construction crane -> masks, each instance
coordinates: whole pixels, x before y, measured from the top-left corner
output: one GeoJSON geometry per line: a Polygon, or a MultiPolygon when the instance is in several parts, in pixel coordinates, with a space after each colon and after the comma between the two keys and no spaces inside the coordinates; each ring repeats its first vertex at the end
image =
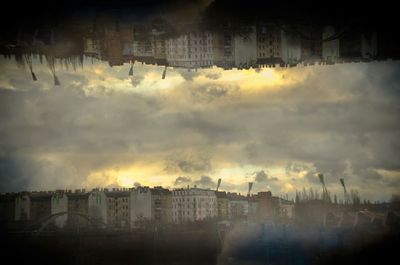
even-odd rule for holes
{"type": "Polygon", "coordinates": [[[250,197],[251,190],[253,185],[253,182],[249,182],[248,185],[248,192],[247,196],[250,197]]]}
{"type": "Polygon", "coordinates": [[[218,190],[220,186],[221,182],[221,178],[219,178],[218,181],[216,190],[218,193],[218,190]]]}
{"type": "Polygon", "coordinates": [[[344,179],[342,178],[340,178],[340,182],[343,188],[344,192],[344,204],[348,204],[349,202],[349,198],[346,187],[344,181],[344,179]]]}
{"type": "Polygon", "coordinates": [[[325,184],[324,177],[322,173],[320,173],[319,172],[318,177],[321,183],[323,191],[323,201],[328,202],[330,201],[329,194],[325,184]]]}

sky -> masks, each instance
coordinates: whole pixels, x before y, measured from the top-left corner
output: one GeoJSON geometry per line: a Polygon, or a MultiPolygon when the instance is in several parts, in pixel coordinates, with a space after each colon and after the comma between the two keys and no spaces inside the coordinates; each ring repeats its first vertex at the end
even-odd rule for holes
{"type": "Polygon", "coordinates": [[[357,189],[362,199],[377,200],[388,200],[400,191],[400,122],[400,63],[391,61],[381,62],[340,64],[325,66],[303,66],[286,69],[274,68],[241,70],[203,69],[189,72],[185,69],[168,68],[166,80],[161,79],[163,67],[135,63],[133,77],[128,76],[129,64],[111,67],[105,62],[85,59],[83,66],[75,70],[57,65],[56,71],[62,85],[54,86],[52,75],[46,63],[41,64],[37,58],[33,60],[33,68],[39,80],[33,83],[28,68],[19,67],[15,61],[0,57],[0,192],[106,187],[163,186],[171,189],[195,185],[215,189],[218,178],[222,179],[221,190],[247,193],[248,182],[254,182],[253,192],[269,190],[275,195],[292,197],[296,190],[307,188],[322,190],[316,173],[323,173],[329,190],[341,199],[343,194],[338,178],[344,178],[348,189],[357,189]]]}

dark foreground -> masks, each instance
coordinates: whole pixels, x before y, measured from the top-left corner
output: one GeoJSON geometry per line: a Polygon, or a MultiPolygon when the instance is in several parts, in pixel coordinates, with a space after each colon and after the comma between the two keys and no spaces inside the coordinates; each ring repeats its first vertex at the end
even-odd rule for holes
{"type": "Polygon", "coordinates": [[[398,247],[400,246],[399,233],[390,231],[372,234],[367,231],[341,230],[295,230],[278,228],[268,229],[258,227],[234,228],[225,234],[218,230],[207,229],[188,231],[183,232],[175,229],[152,231],[118,232],[102,231],[93,231],[45,233],[38,234],[2,233],[2,260],[9,260],[14,264],[105,264],[109,265],[136,264],[284,264],[377,264],[389,260],[396,260],[398,247]]]}

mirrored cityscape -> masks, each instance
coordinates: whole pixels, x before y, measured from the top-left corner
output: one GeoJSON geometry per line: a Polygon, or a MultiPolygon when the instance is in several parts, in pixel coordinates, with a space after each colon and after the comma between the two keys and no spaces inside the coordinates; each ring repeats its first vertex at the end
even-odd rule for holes
{"type": "Polygon", "coordinates": [[[150,264],[282,265],[291,264],[371,264],[396,262],[400,235],[400,123],[400,47],[396,38],[395,9],[383,3],[373,6],[336,2],[320,4],[308,1],[291,4],[285,2],[207,0],[195,1],[151,1],[125,3],[118,1],[35,3],[21,8],[19,3],[12,3],[1,19],[0,57],[0,230],[3,258],[13,264],[103,264],[107,265],[150,264]]]}

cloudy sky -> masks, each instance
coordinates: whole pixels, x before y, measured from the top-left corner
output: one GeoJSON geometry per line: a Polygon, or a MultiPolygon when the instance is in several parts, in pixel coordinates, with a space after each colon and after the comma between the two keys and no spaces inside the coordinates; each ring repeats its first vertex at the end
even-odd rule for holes
{"type": "Polygon", "coordinates": [[[33,82],[28,70],[17,66],[16,61],[0,58],[0,191],[43,190],[60,188],[129,187],[140,185],[175,187],[191,185],[214,188],[218,178],[222,178],[221,189],[246,193],[247,182],[254,181],[253,191],[270,190],[277,195],[293,194],[295,190],[311,187],[321,189],[315,173],[321,172],[325,175],[328,189],[342,197],[339,178],[344,178],[349,189],[357,189],[363,198],[385,201],[400,190],[400,81],[400,63],[393,62],[356,63],[328,66],[297,67],[288,69],[238,70],[225,71],[215,68],[189,72],[182,69],[168,69],[167,79],[161,80],[163,67],[135,64],[133,77],[128,77],[129,65],[111,68],[104,62],[85,60],[83,67],[75,70],[55,67],[62,86],[54,86],[51,72],[46,65],[34,59],[34,69],[39,81],[33,82]]]}

